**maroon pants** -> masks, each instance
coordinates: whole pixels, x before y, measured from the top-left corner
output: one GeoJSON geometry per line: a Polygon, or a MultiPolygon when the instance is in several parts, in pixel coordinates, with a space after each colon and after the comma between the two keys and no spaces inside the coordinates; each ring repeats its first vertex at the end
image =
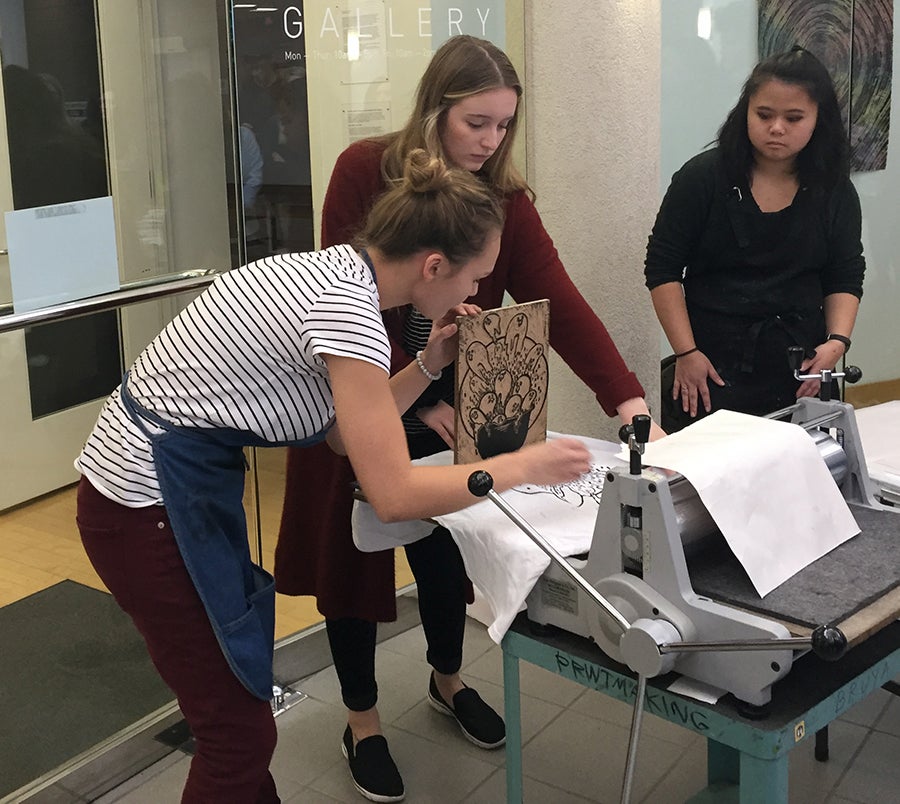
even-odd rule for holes
{"type": "Polygon", "coordinates": [[[117,504],[102,495],[83,477],[78,489],[77,520],[84,547],[97,573],[145,639],[152,661],[167,685],[173,690],[195,740],[196,749],[182,798],[183,803],[275,804],[280,801],[268,767],[278,738],[270,704],[250,694],[233,674],[221,650],[204,609],[178,551],[165,510],[160,505],[134,509],[117,504]]]}

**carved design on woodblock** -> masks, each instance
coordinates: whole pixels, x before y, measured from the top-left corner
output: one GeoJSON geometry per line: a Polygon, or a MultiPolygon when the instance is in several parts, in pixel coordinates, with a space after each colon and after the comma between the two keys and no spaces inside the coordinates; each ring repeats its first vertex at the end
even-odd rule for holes
{"type": "Polygon", "coordinates": [[[526,444],[546,440],[549,334],[549,301],[541,301],[484,311],[479,316],[459,318],[460,347],[456,368],[457,387],[456,393],[455,463],[466,463],[515,450],[526,444]]]}

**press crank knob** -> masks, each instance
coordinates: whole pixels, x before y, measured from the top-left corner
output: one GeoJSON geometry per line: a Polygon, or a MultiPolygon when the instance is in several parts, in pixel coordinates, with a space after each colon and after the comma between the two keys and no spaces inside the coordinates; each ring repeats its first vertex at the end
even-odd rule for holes
{"type": "Polygon", "coordinates": [[[493,480],[491,475],[487,471],[479,470],[471,474],[468,479],[468,490],[475,496],[484,498],[493,487],[493,480]]]}
{"type": "Polygon", "coordinates": [[[632,433],[632,425],[621,425],[618,431],[619,440],[623,443],[627,444],[629,440],[632,433]]]}
{"type": "Polygon", "coordinates": [[[847,638],[840,629],[834,626],[826,625],[820,625],[813,630],[811,637],[812,649],[816,656],[826,661],[835,661],[841,658],[847,650],[847,638]]]}
{"type": "Polygon", "coordinates": [[[846,382],[853,384],[859,381],[862,377],[862,371],[858,366],[852,365],[850,366],[846,366],[844,370],[844,378],[846,382]]]}
{"type": "Polygon", "coordinates": [[[799,371],[804,359],[804,349],[800,346],[790,346],[787,350],[787,356],[789,367],[792,371],[799,371]]]}
{"type": "Polygon", "coordinates": [[[632,425],[635,441],[642,444],[646,444],[649,440],[652,420],[650,416],[645,414],[636,414],[632,420],[632,425]]]}

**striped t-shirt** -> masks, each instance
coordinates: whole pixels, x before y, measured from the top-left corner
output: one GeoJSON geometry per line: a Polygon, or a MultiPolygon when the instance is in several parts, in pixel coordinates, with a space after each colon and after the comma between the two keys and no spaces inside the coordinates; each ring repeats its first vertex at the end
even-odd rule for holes
{"type": "MultiPolygon", "coordinates": [[[[222,275],[161,332],[136,360],[130,371],[128,389],[138,404],[177,426],[200,428],[228,428],[250,433],[274,444],[301,440],[322,432],[332,419],[335,410],[323,353],[365,360],[390,372],[390,349],[380,312],[377,288],[368,267],[349,246],[336,246],[320,252],[270,256],[222,275]]],[[[103,494],[126,506],[139,507],[162,502],[149,439],[126,413],[117,388],[107,401],[75,465],[103,494]]],[[[152,432],[156,426],[143,422],[152,432]]]]}

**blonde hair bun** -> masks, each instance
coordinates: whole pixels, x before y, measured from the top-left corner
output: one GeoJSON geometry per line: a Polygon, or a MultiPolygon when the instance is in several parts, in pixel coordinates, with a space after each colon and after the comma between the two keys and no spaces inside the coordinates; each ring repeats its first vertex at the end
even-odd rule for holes
{"type": "Polygon", "coordinates": [[[412,150],[408,155],[404,165],[403,184],[414,193],[431,193],[443,191],[451,186],[453,182],[453,175],[451,170],[441,158],[429,154],[425,149],[418,148],[412,150]]]}
{"type": "Polygon", "coordinates": [[[461,265],[483,251],[490,235],[501,232],[505,218],[505,200],[490,186],[470,171],[449,166],[441,159],[422,149],[413,149],[404,160],[403,178],[389,184],[389,190],[379,197],[369,212],[364,229],[357,239],[357,246],[376,248],[390,259],[402,259],[426,248],[441,251],[452,265],[461,265]]]}

